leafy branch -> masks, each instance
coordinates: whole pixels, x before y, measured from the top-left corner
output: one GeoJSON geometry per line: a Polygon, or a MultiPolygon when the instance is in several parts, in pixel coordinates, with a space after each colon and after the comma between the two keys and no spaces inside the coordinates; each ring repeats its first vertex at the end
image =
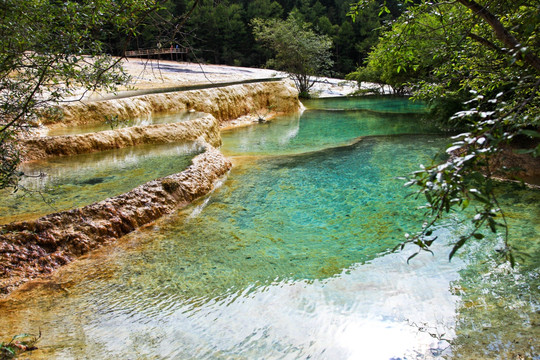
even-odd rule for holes
{"type": "Polygon", "coordinates": [[[2,162],[0,172],[0,188],[16,188],[21,174],[16,168],[21,159],[16,143],[31,128],[39,124],[38,120],[50,107],[60,103],[79,91],[94,91],[100,89],[114,91],[118,85],[128,80],[128,76],[121,69],[121,58],[114,58],[107,54],[106,46],[110,45],[102,39],[121,35],[127,41],[137,34],[138,29],[149,15],[163,6],[164,0],[130,0],[118,2],[85,2],[71,1],[55,2],[6,0],[2,4],[2,25],[0,29],[0,158],[2,162]]]}
{"type": "MultiPolygon", "coordinates": [[[[499,165],[512,147],[519,146],[523,137],[539,139],[540,111],[538,41],[537,6],[522,3],[462,0],[436,2],[403,0],[399,3],[407,9],[379,39],[379,43],[369,55],[366,66],[358,69],[352,76],[359,81],[373,81],[389,85],[398,90],[411,88],[415,99],[427,100],[440,118],[429,120],[439,122],[443,129],[460,129],[463,133],[453,137],[444,155],[406,178],[406,186],[415,186],[413,194],[418,198],[425,198],[425,220],[420,230],[412,235],[407,234],[404,242],[395,248],[401,248],[410,243],[419,247],[409,260],[423,251],[431,252],[430,247],[437,238],[434,234],[437,224],[452,211],[460,211],[469,214],[472,227],[454,243],[449,255],[450,259],[470,240],[484,238],[483,228],[495,233],[503,228],[504,247],[500,252],[513,266],[515,262],[509,243],[508,223],[496,197],[496,177],[509,174],[499,165]]],[[[351,16],[367,11],[374,1],[362,0],[351,6],[351,16]]],[[[520,152],[535,155],[540,154],[540,145],[536,139],[533,146],[520,152]]],[[[381,4],[381,14],[388,12],[387,2],[381,4]]]]}

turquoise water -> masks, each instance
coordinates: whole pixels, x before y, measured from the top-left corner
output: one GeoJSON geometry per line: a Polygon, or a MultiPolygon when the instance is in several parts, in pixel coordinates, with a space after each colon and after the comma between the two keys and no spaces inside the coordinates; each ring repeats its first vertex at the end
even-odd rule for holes
{"type": "Polygon", "coordinates": [[[420,101],[411,101],[408,97],[388,96],[366,96],[361,98],[355,97],[342,97],[313,99],[307,100],[303,102],[308,109],[329,110],[362,110],[380,113],[393,114],[424,114],[426,110],[425,104],[420,101]]]}
{"type": "Polygon", "coordinates": [[[223,132],[223,153],[230,155],[282,155],[322,150],[330,147],[341,146],[357,141],[359,137],[404,134],[436,134],[435,128],[420,122],[418,116],[407,114],[389,114],[351,110],[341,110],[337,111],[321,110],[307,110],[301,115],[276,118],[269,122],[255,127],[246,127],[223,132]]]}
{"type": "MultiPolygon", "coordinates": [[[[438,358],[511,358],[520,353],[537,359],[538,318],[539,192],[512,185],[501,187],[502,205],[506,205],[521,266],[511,269],[493,255],[501,240],[495,236],[465,248],[452,262],[448,262],[449,245],[468,227],[456,213],[435,230],[439,238],[434,255],[422,254],[407,264],[412,248],[394,254],[388,251],[402,240],[404,232],[418,229],[422,214],[412,210],[422,202],[414,199],[396,178],[424,165],[445,145],[445,139],[437,135],[411,135],[407,129],[403,134],[367,136],[339,147],[341,140],[315,151],[326,136],[323,130],[304,140],[305,152],[271,157],[242,156],[234,158],[235,166],[223,184],[213,193],[189,207],[123,239],[116,247],[101,250],[69,266],[54,280],[0,305],[0,339],[14,333],[42,329],[40,349],[30,354],[31,358],[94,359],[426,359],[438,358]]],[[[249,139],[258,131],[269,139],[268,127],[257,125],[245,134],[249,139]]],[[[337,128],[342,118],[328,116],[324,125],[337,128]]],[[[272,126],[297,125],[293,119],[274,122],[272,126]]]]}
{"type": "MultiPolygon", "coordinates": [[[[155,124],[175,123],[192,120],[206,115],[205,113],[197,112],[190,112],[186,111],[177,113],[150,115],[150,116],[133,119],[118,119],[120,120],[117,124],[113,124],[112,128],[117,129],[135,126],[143,126],[155,124]]],[[[99,124],[73,125],[66,127],[52,126],[47,132],[47,136],[54,136],[80,134],[111,130],[111,125],[106,123],[104,118],[103,123],[99,124]]]]}
{"type": "Polygon", "coordinates": [[[193,144],[167,144],[165,145],[145,145],[96,153],[54,158],[25,164],[19,169],[31,177],[24,177],[19,184],[31,192],[20,191],[16,193],[4,190],[0,192],[3,200],[0,206],[0,224],[40,217],[48,213],[65,210],[91,204],[129,191],[134,188],[151,180],[183,171],[190,164],[193,157],[201,151],[193,144]]]}

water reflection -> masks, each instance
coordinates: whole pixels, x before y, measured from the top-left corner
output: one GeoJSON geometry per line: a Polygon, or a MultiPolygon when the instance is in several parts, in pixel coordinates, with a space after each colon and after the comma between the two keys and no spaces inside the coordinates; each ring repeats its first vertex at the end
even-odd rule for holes
{"type": "Polygon", "coordinates": [[[383,113],[359,111],[306,110],[301,116],[291,117],[279,117],[265,124],[226,131],[222,133],[223,141],[223,152],[229,155],[283,155],[322,150],[331,147],[342,146],[355,141],[360,137],[407,134],[437,134],[436,129],[429,125],[420,123],[418,116],[411,114],[396,114],[388,115],[383,113]]]}
{"type": "Polygon", "coordinates": [[[127,192],[139,185],[160,177],[183,171],[190,163],[194,155],[203,151],[196,145],[191,143],[187,144],[176,144],[152,145],[144,145],[89,154],[62,157],[22,164],[20,170],[31,177],[22,178],[20,185],[30,191],[30,193],[20,191],[16,194],[3,189],[0,194],[3,198],[0,208],[0,223],[6,223],[18,220],[34,218],[47,213],[79,207],[99,201],[127,192]]]}
{"type": "Polygon", "coordinates": [[[390,115],[391,114],[422,114],[426,113],[426,104],[421,101],[411,101],[408,97],[394,96],[363,96],[361,97],[344,97],[324,98],[304,100],[303,103],[308,109],[329,110],[341,111],[346,110],[362,110],[390,115]]]}
{"type": "MultiPolygon", "coordinates": [[[[423,254],[406,263],[412,249],[397,253],[387,252],[402,240],[404,231],[417,229],[422,214],[412,211],[422,200],[404,196],[410,191],[394,178],[416,169],[420,163],[426,163],[445,144],[444,138],[432,135],[365,136],[353,145],[320,149],[326,130],[339,127],[343,117],[327,117],[320,131],[305,132],[304,116],[242,130],[243,135],[229,134],[234,148],[243,139],[248,139],[241,154],[257,149],[256,136],[291,151],[289,139],[303,139],[297,155],[251,158],[237,164],[221,188],[203,200],[123,239],[116,247],[100,250],[66,268],[52,283],[45,283],[0,304],[0,337],[41,329],[44,336],[39,349],[28,358],[79,358],[282,359],[356,359],[511,358],[521,354],[539,358],[534,342],[539,338],[539,210],[540,193],[514,185],[501,186],[501,205],[506,208],[514,246],[521,266],[511,270],[495,257],[499,238],[491,236],[465,247],[450,263],[447,259],[448,247],[468,229],[460,214],[454,214],[438,228],[435,255],[423,254]]],[[[270,146],[261,149],[282,149],[270,146]]]]}

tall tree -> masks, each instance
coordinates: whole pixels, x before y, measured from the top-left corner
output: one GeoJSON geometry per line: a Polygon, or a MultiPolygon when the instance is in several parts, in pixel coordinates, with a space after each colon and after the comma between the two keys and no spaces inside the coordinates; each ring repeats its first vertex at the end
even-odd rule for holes
{"type": "Polygon", "coordinates": [[[257,40],[267,44],[275,51],[275,58],[268,64],[270,67],[287,72],[293,79],[302,97],[309,97],[309,91],[314,84],[316,75],[322,75],[332,64],[330,49],[332,45],[330,38],[324,35],[317,34],[311,30],[307,24],[298,19],[293,16],[289,16],[286,20],[282,20],[272,19],[268,20],[256,19],[252,21],[253,31],[257,40]]]}
{"type": "Polygon", "coordinates": [[[249,2],[247,6],[246,13],[248,21],[249,20],[256,18],[268,19],[273,18],[280,18],[283,14],[283,8],[277,1],[273,0],[255,0],[249,2]]]}
{"type": "Polygon", "coordinates": [[[353,26],[350,22],[344,21],[340,27],[334,41],[335,47],[335,53],[336,63],[335,70],[341,74],[345,74],[353,70],[358,63],[357,53],[354,42],[348,40],[355,37],[353,26]]]}

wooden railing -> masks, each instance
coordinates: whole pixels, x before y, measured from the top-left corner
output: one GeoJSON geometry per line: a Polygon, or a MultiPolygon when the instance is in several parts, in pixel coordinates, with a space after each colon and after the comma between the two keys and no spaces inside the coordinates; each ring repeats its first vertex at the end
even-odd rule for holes
{"type": "Polygon", "coordinates": [[[188,53],[188,49],[183,47],[172,47],[170,48],[145,49],[143,49],[130,51],[126,51],[125,54],[126,57],[130,57],[147,56],[151,55],[172,54],[186,54],[188,53]]]}

